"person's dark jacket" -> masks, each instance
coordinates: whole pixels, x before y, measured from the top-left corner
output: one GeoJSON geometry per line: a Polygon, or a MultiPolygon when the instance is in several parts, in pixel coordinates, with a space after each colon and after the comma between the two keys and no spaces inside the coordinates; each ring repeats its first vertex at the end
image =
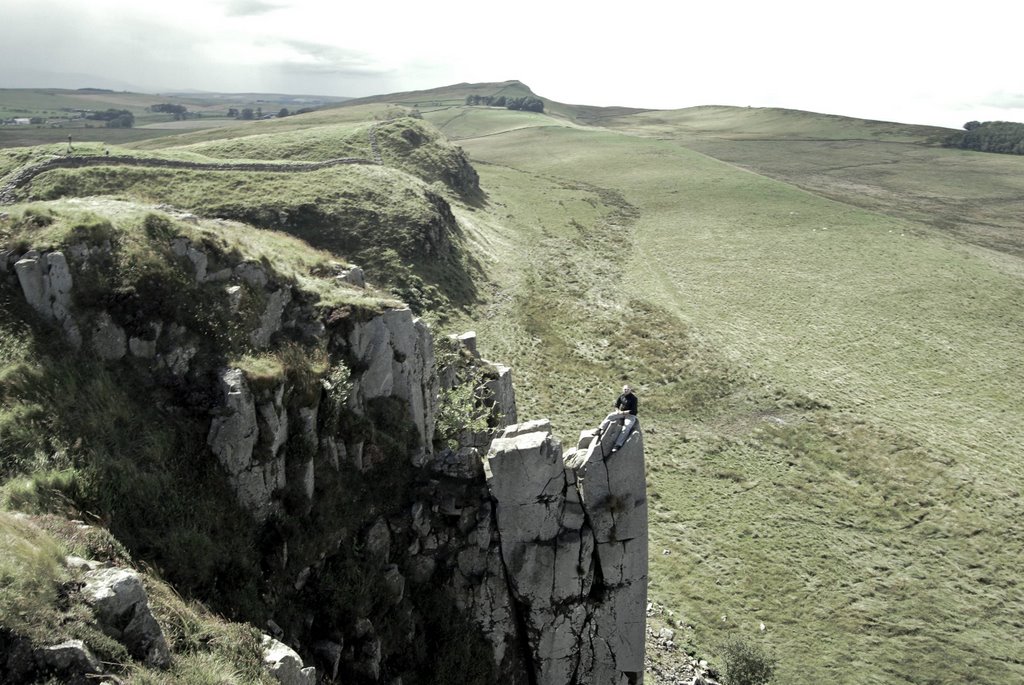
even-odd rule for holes
{"type": "Polygon", "coordinates": [[[631,393],[620,395],[616,401],[615,408],[621,411],[626,411],[633,415],[637,415],[638,405],[637,397],[631,393]]]}

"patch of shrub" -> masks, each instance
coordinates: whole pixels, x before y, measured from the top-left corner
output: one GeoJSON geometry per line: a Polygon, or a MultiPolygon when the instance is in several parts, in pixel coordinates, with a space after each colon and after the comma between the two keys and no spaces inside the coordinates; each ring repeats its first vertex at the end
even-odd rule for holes
{"type": "Polygon", "coordinates": [[[56,217],[52,209],[46,208],[29,207],[24,210],[20,223],[20,227],[25,228],[42,228],[50,225],[54,223],[56,217]]]}
{"type": "Polygon", "coordinates": [[[737,638],[730,641],[723,646],[724,680],[725,685],[765,685],[774,679],[777,660],[760,647],[737,638]]]}
{"type": "Polygon", "coordinates": [[[155,213],[148,213],[143,220],[143,228],[146,234],[150,239],[160,241],[168,241],[178,236],[178,233],[173,222],[170,218],[164,215],[155,213]]]}

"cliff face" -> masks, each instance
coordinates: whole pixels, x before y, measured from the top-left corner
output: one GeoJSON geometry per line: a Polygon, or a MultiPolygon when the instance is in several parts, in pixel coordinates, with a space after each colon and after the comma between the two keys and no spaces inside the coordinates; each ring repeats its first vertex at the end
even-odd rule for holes
{"type": "Polygon", "coordinates": [[[486,460],[488,486],[496,503],[496,523],[502,559],[513,599],[513,610],[524,629],[517,637],[526,639],[533,674],[532,683],[641,683],[643,674],[647,573],[647,513],[642,434],[635,430],[618,452],[609,451],[620,428],[615,424],[599,436],[595,430],[582,433],[578,445],[564,454],[545,420],[508,427],[492,444],[486,460]]]}
{"type": "Polygon", "coordinates": [[[320,306],[312,293],[256,261],[213,251],[197,239],[167,237],[166,252],[188,283],[211,300],[201,303],[231,325],[229,341],[205,334],[192,317],[168,315],[168,308],[127,307],[123,298],[82,298],[79,290],[112,257],[110,244],[83,242],[57,249],[0,254],[7,287],[17,287],[43,329],[57,332],[69,348],[111,364],[138,367],[156,383],[188,396],[209,398],[188,408],[239,506],[250,515],[264,567],[265,626],[316,666],[325,682],[462,682],[618,684],[642,681],[647,571],[647,526],[642,433],[635,430],[621,450],[609,453],[619,427],[583,433],[576,447],[564,453],[546,421],[517,424],[510,370],[479,359],[472,336],[461,336],[443,363],[437,363],[432,331],[403,307],[320,306]],[[470,411],[488,425],[444,427],[456,439],[443,444],[437,424],[458,390],[470,387],[470,411]],[[263,356],[233,359],[222,347],[232,341],[263,356]]]}

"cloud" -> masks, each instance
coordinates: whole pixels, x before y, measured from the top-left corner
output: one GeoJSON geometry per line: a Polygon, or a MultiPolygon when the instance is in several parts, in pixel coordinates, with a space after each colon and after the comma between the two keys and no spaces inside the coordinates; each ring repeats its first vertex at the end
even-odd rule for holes
{"type": "Polygon", "coordinates": [[[283,70],[313,75],[350,75],[371,76],[391,73],[395,69],[378,60],[371,53],[331,45],[299,40],[284,40],[280,42],[294,52],[294,56],[280,65],[283,70]]]}
{"type": "Polygon", "coordinates": [[[233,17],[241,17],[256,16],[269,13],[284,8],[284,5],[268,2],[261,0],[229,0],[226,6],[226,16],[233,17]]]}
{"type": "Polygon", "coordinates": [[[990,94],[981,101],[982,105],[999,109],[1020,109],[1024,108],[1024,93],[1007,93],[1002,91],[998,91],[990,94]]]}

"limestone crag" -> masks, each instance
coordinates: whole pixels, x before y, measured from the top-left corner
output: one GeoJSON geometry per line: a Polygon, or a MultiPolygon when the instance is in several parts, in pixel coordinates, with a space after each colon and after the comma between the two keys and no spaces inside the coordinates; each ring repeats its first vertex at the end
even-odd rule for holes
{"type": "Polygon", "coordinates": [[[643,672],[647,569],[647,512],[642,433],[634,430],[622,448],[612,455],[607,447],[616,439],[618,427],[613,425],[604,435],[584,434],[578,447],[563,456],[560,443],[551,436],[549,422],[537,421],[508,427],[493,443],[486,457],[487,482],[496,504],[496,524],[502,559],[514,600],[513,610],[524,624],[536,684],[621,684],[642,682],[643,672]]]}
{"type": "MultiPolygon", "coordinates": [[[[365,413],[368,403],[377,398],[396,397],[408,404],[408,417],[416,426],[420,447],[416,457],[421,463],[431,451],[438,390],[430,331],[405,308],[387,310],[367,319],[336,315],[330,334],[312,299],[254,261],[230,261],[183,236],[171,239],[169,249],[197,285],[223,287],[223,301],[211,303],[230,312],[229,319],[252,322],[244,337],[255,350],[272,349],[278,336],[324,346],[353,367],[348,405],[355,413],[365,413]]],[[[359,442],[338,445],[334,437],[317,435],[318,397],[303,406],[284,402],[285,379],[255,391],[241,368],[224,368],[216,371],[218,405],[213,408],[207,443],[226,471],[240,502],[260,521],[279,509],[278,501],[293,475],[296,488],[310,498],[315,484],[312,455],[321,448],[361,465],[363,448],[359,442]],[[296,429],[309,449],[289,459],[285,443],[296,429]]],[[[96,272],[112,255],[110,241],[98,245],[76,244],[62,250],[0,254],[0,271],[16,281],[26,301],[45,322],[60,329],[68,343],[110,363],[129,356],[148,361],[155,373],[167,375],[176,382],[201,379],[206,371],[195,362],[203,350],[217,354],[207,338],[178,320],[146,319],[143,311],[110,311],[74,305],[75,272],[96,272]]],[[[364,288],[361,269],[338,267],[337,279],[364,288]]]]}
{"type": "MultiPolygon", "coordinates": [[[[251,355],[237,361],[197,328],[196,318],[170,316],[160,307],[87,298],[76,304],[75,279],[104,268],[110,245],[71,245],[60,251],[0,255],[7,284],[17,284],[43,326],[58,327],[71,345],[107,364],[126,363],[148,370],[148,380],[203,398],[200,404],[182,404],[205,433],[210,456],[219,463],[238,501],[268,535],[263,563],[284,577],[286,589],[274,588],[298,604],[326,588],[349,589],[331,574],[370,579],[377,594],[338,623],[339,608],[311,601],[266,618],[278,643],[267,642],[268,666],[283,682],[314,682],[297,654],[316,664],[324,682],[395,682],[396,673],[430,662],[425,631],[439,628],[423,606],[454,608],[490,657],[490,681],[511,685],[620,685],[642,682],[647,571],[647,521],[642,434],[638,428],[613,456],[609,449],[620,428],[585,433],[576,447],[565,454],[545,420],[518,424],[511,369],[482,360],[472,332],[454,338],[438,366],[432,332],[406,308],[318,307],[316,297],[257,262],[217,253],[197,241],[176,236],[166,248],[182,278],[230,330],[215,332],[251,355]],[[366,484],[404,468],[410,484],[400,500],[368,502],[364,509],[333,521],[337,529],[294,532],[286,528],[321,504],[357,499],[366,484]],[[445,436],[437,436],[444,403],[458,396],[470,406],[446,414],[445,436]],[[464,410],[476,417],[464,425],[450,418],[464,410]]],[[[136,658],[164,662],[157,637],[131,638],[136,658]]],[[[134,634],[133,622],[152,629],[150,621],[120,612],[110,631],[134,634]]]]}
{"type": "Polygon", "coordinates": [[[437,375],[434,370],[433,337],[425,323],[414,317],[408,308],[389,310],[369,321],[353,324],[346,340],[337,344],[346,348],[355,367],[364,369],[358,375],[354,375],[352,391],[349,396],[349,408],[361,412],[369,401],[377,398],[395,396],[408,402],[410,419],[415,423],[424,450],[429,451],[433,434],[439,388],[437,375]]]}
{"type": "Polygon", "coordinates": [[[8,254],[8,264],[12,261],[21,287],[28,304],[46,320],[56,323],[61,329],[67,341],[75,348],[81,347],[82,338],[77,324],[71,314],[71,302],[72,278],[68,263],[63,253],[56,251],[45,254],[32,250],[24,254],[18,259],[14,259],[14,255],[8,254]]]}

